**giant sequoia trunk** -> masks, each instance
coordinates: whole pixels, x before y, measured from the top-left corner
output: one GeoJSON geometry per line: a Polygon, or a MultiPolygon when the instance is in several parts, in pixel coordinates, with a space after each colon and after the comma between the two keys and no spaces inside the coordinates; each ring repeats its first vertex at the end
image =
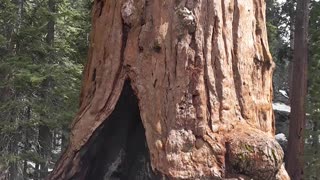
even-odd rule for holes
{"type": "Polygon", "coordinates": [[[218,179],[242,177],[246,179],[289,179],[282,164],[283,152],[274,138],[274,120],[272,106],[272,73],[274,65],[268,49],[265,21],[265,0],[96,0],[93,9],[93,26],[89,60],[85,68],[81,100],[81,107],[72,125],[70,144],[48,179],[209,179],[218,179]]]}

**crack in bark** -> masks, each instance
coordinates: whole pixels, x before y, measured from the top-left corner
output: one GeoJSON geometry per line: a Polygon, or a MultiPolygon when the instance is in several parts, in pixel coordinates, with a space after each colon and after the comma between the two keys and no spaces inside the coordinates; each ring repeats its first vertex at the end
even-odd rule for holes
{"type": "Polygon", "coordinates": [[[97,12],[98,16],[99,18],[102,14],[103,9],[104,5],[104,1],[102,0],[97,0],[97,5],[98,9],[97,10],[98,14],[97,12]]]}
{"type": "Polygon", "coordinates": [[[175,78],[177,78],[177,72],[178,58],[178,45],[180,41],[178,39],[178,41],[175,45],[175,59],[174,57],[175,61],[175,65],[174,72],[175,78]]]}
{"type": "MultiPolygon", "coordinates": [[[[116,73],[111,88],[111,92],[113,92],[116,87],[117,84],[120,84],[118,83],[124,79],[120,78],[121,74],[123,73],[124,57],[125,50],[128,37],[128,33],[130,32],[131,27],[125,24],[122,24],[122,40],[120,52],[120,63],[119,68],[116,73]]],[[[103,110],[107,108],[110,103],[109,102],[110,100],[113,96],[113,94],[111,93],[107,99],[105,104],[103,108],[102,108],[103,110]]]]}
{"type": "MultiPolygon", "coordinates": [[[[207,121],[210,129],[213,130],[212,127],[213,124],[211,116],[212,116],[211,112],[212,110],[210,92],[210,86],[208,69],[209,67],[209,60],[207,57],[209,53],[211,54],[213,45],[214,29],[214,27],[212,27],[211,32],[211,34],[208,33],[210,33],[209,28],[211,24],[212,23],[208,23],[205,32],[205,47],[203,51],[205,52],[202,52],[206,55],[204,57],[205,59],[204,77],[204,82],[206,94],[207,112],[208,114],[207,121]],[[209,52],[208,53],[208,48],[209,44],[207,43],[210,43],[211,48],[211,52],[209,52]],[[208,42],[208,37],[211,36],[210,42],[208,42]]],[[[213,11],[209,9],[211,6],[210,7],[209,2],[208,0],[206,1],[206,5],[208,8],[205,20],[206,21],[208,22],[211,16],[210,15],[212,14],[209,12],[213,12],[213,11]]],[[[211,56],[209,57],[212,58],[211,56]]]]}

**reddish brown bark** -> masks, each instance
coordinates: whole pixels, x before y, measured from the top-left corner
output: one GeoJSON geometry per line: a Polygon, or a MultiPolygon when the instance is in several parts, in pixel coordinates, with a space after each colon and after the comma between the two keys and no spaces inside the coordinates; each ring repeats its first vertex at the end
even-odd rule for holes
{"type": "Polygon", "coordinates": [[[298,180],[303,179],[304,161],[303,162],[304,142],[304,133],[306,121],[305,108],[305,101],[307,93],[307,87],[308,45],[308,30],[309,0],[301,0],[297,1],[297,5],[295,25],[294,43],[293,66],[292,80],[290,94],[290,99],[291,109],[289,131],[288,150],[286,162],[286,167],[290,176],[294,180],[298,180]]]}
{"type": "Polygon", "coordinates": [[[132,87],[138,99],[140,113],[150,154],[152,170],[170,179],[206,179],[219,179],[240,177],[258,179],[288,179],[282,164],[283,152],[274,138],[274,122],[272,106],[272,75],[274,64],[268,49],[265,21],[265,0],[244,1],[231,0],[96,0],[93,9],[93,27],[91,41],[90,56],[85,70],[81,98],[81,108],[73,123],[69,147],[59,161],[49,179],[85,179],[92,170],[85,162],[86,153],[90,151],[90,143],[101,125],[107,121],[115,107],[126,79],[130,79],[132,87]]]}

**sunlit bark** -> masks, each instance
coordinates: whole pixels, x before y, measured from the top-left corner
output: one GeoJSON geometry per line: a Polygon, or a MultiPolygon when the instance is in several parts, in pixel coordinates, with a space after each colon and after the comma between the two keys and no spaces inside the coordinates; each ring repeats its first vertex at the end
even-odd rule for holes
{"type": "MultiPolygon", "coordinates": [[[[86,164],[90,158],[108,158],[108,163],[115,162],[117,156],[113,158],[91,154],[93,148],[102,147],[97,145],[104,131],[107,131],[108,121],[113,121],[113,112],[123,88],[124,83],[129,81],[138,100],[139,112],[145,131],[145,136],[150,156],[151,167],[154,173],[160,177],[172,179],[178,178],[191,179],[217,179],[238,177],[258,179],[289,179],[282,165],[283,151],[274,138],[274,120],[272,106],[272,75],[274,64],[269,53],[265,22],[265,0],[242,1],[235,0],[96,0],[93,9],[93,26],[91,38],[90,56],[84,74],[80,111],[73,122],[70,143],[49,179],[98,179],[104,177],[92,175],[101,173],[105,176],[111,173],[109,167],[96,173],[92,173],[99,164],[86,164]]],[[[118,145],[108,140],[99,143],[111,143],[110,150],[118,145]]],[[[115,134],[122,129],[120,124],[117,131],[116,125],[112,130],[115,134]]],[[[121,113],[127,113],[124,108],[121,113]]]]}

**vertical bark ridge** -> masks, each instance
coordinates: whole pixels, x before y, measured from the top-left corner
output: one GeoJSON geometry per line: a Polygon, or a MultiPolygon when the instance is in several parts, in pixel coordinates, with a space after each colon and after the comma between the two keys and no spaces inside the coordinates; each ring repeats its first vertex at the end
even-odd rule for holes
{"type": "Polygon", "coordinates": [[[244,59],[239,59],[240,57],[238,56],[239,50],[238,52],[239,41],[238,43],[239,36],[240,16],[241,16],[239,7],[238,2],[238,0],[234,0],[233,14],[232,25],[232,34],[233,40],[232,38],[233,45],[233,49],[231,50],[232,54],[232,70],[233,78],[235,89],[236,96],[238,103],[239,107],[240,105],[241,119],[239,120],[246,119],[244,120],[249,119],[248,115],[246,114],[247,110],[244,104],[245,103],[243,99],[242,93],[242,82],[241,75],[239,70],[240,66],[239,61],[243,60],[244,59]]]}
{"type": "Polygon", "coordinates": [[[207,12],[205,21],[209,22],[208,23],[206,29],[207,27],[207,34],[205,40],[205,47],[204,51],[205,57],[204,79],[206,94],[207,109],[208,115],[207,120],[209,127],[212,131],[214,129],[214,125],[212,121],[213,117],[212,118],[213,114],[212,109],[213,109],[211,100],[212,96],[210,94],[210,89],[212,92],[212,85],[211,85],[209,77],[213,74],[209,74],[211,61],[212,49],[212,41],[214,34],[214,28],[215,22],[214,17],[214,13],[210,13],[208,12],[213,12],[211,8],[213,8],[213,4],[210,3],[210,1],[206,1],[206,5],[209,10],[207,12]]]}

